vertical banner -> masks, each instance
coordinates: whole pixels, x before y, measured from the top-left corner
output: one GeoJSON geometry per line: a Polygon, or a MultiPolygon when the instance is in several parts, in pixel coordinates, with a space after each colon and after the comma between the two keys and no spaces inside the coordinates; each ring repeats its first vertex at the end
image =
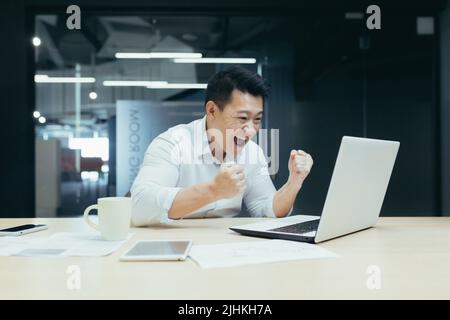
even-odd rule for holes
{"type": "Polygon", "coordinates": [[[125,100],[118,100],[116,103],[116,126],[117,130],[116,141],[116,165],[117,185],[116,192],[117,196],[123,196],[127,194],[138,172],[146,150],[152,138],[152,111],[153,107],[158,107],[157,103],[147,101],[125,100]]]}

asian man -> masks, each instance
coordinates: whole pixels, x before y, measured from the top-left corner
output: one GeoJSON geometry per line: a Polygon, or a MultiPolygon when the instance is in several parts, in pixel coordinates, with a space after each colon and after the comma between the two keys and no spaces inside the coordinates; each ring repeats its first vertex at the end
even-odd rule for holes
{"type": "Polygon", "coordinates": [[[283,217],[290,214],[296,197],[311,169],[314,161],[309,154],[301,150],[291,150],[288,163],[289,177],[286,182],[280,189],[276,190],[270,178],[267,162],[262,149],[252,140],[260,128],[264,110],[264,102],[268,95],[268,88],[264,80],[260,76],[241,67],[235,66],[215,74],[208,83],[205,100],[205,116],[190,123],[178,125],[169,129],[154,139],[146,151],[142,165],[131,189],[133,206],[132,211],[132,221],[134,225],[140,226],[167,222],[173,219],[211,217],[232,217],[240,213],[243,200],[251,216],[259,217],[283,217]]]}

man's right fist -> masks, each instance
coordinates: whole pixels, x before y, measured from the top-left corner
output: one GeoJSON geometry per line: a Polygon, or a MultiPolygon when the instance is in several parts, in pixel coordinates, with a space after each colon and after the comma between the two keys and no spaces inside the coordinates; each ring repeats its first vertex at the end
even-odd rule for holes
{"type": "Polygon", "coordinates": [[[212,189],[215,194],[218,198],[231,198],[244,191],[246,184],[244,171],[242,167],[236,164],[232,163],[223,163],[218,173],[214,179],[212,183],[212,189]]]}

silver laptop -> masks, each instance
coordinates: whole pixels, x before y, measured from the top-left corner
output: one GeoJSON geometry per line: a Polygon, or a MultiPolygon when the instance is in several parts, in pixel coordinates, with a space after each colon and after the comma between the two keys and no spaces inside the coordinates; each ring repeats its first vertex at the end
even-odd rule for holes
{"type": "Polygon", "coordinates": [[[232,227],[230,229],[243,235],[301,241],[313,243],[317,243],[358,231],[369,228],[375,225],[379,215],[396,158],[400,143],[396,141],[380,140],[343,136],[322,213],[320,217],[312,215],[296,215],[279,219],[272,219],[268,221],[232,227]]]}

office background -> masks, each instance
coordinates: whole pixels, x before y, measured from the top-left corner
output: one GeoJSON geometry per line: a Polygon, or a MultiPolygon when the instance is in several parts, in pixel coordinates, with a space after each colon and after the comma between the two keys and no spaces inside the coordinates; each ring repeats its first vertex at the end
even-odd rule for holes
{"type": "Polygon", "coordinates": [[[291,147],[303,148],[315,158],[314,168],[296,204],[297,213],[319,213],[322,209],[341,137],[350,135],[401,141],[400,150],[382,210],[382,216],[397,215],[437,216],[450,214],[450,1],[396,2],[378,1],[381,11],[381,30],[367,30],[365,8],[372,3],[350,2],[339,4],[320,1],[225,1],[102,1],[6,1],[0,3],[0,62],[2,74],[0,91],[1,135],[1,217],[76,216],[99,196],[115,195],[115,108],[117,100],[158,101],[158,126],[163,127],[200,116],[203,111],[203,89],[153,89],[137,87],[104,87],[101,81],[124,79],[169,79],[174,82],[205,83],[214,72],[226,66],[221,64],[195,65],[174,64],[168,61],[120,60],[113,57],[116,51],[149,51],[155,48],[166,51],[201,52],[208,57],[255,57],[257,63],[245,66],[262,74],[273,87],[265,115],[265,127],[280,129],[280,170],[273,180],[278,188],[287,178],[287,158],[291,147]],[[35,83],[35,74],[54,76],[75,76],[78,72],[81,77],[96,77],[95,84],[81,84],[78,90],[74,84],[35,83]],[[108,139],[107,151],[86,157],[68,141],[74,138],[92,139],[103,151],[104,137],[108,139]],[[81,7],[81,30],[67,30],[65,9],[73,3],[81,7]],[[31,41],[36,36],[41,42],[39,46],[31,41]],[[96,100],[89,97],[90,92],[98,93],[96,100]]]}

